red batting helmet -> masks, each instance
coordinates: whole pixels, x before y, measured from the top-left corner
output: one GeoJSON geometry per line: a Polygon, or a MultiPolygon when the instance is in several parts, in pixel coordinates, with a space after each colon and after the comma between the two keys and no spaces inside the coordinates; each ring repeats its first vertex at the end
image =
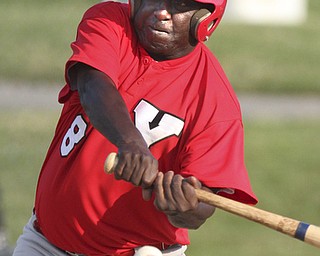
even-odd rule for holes
{"type": "MultiPolygon", "coordinates": [[[[190,29],[191,27],[191,34],[199,41],[206,41],[209,37],[214,31],[220,22],[224,13],[227,4],[227,0],[194,0],[194,1],[213,6],[209,9],[201,9],[194,14],[191,20],[190,29]]],[[[129,0],[129,7],[132,18],[134,15],[136,10],[138,10],[141,0],[129,0]]]]}
{"type": "Polygon", "coordinates": [[[194,14],[191,20],[191,32],[195,38],[199,41],[206,41],[216,28],[220,22],[224,13],[226,7],[227,1],[228,0],[195,0],[195,1],[206,4],[210,4],[214,6],[215,7],[211,10],[205,9],[201,9],[194,14]]]}

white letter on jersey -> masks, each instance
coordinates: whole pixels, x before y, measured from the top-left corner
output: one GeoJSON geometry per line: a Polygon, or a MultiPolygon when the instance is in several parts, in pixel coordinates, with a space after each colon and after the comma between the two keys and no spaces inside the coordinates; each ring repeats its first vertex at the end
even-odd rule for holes
{"type": "Polygon", "coordinates": [[[78,115],[73,122],[64,137],[61,146],[60,151],[62,156],[66,156],[71,152],[74,147],[85,135],[85,133],[87,126],[86,122],[83,119],[81,115],[78,115]]]}
{"type": "Polygon", "coordinates": [[[134,111],[135,113],[135,124],[143,136],[146,142],[149,146],[163,139],[174,135],[179,136],[183,128],[184,124],[183,120],[180,119],[168,113],[162,112],[164,111],[159,110],[148,102],[142,100],[136,107],[134,111]]]}

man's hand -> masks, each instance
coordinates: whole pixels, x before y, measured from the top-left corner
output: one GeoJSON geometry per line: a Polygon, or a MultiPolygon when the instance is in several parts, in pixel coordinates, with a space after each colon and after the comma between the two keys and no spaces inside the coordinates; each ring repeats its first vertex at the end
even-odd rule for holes
{"type": "Polygon", "coordinates": [[[137,185],[141,184],[138,182],[145,182],[145,187],[142,188],[142,193],[144,200],[150,200],[154,191],[155,195],[154,205],[158,210],[163,212],[167,215],[168,219],[172,225],[182,228],[195,229],[199,228],[215,211],[215,207],[198,201],[195,189],[200,189],[210,191],[214,191],[202,186],[200,181],[194,177],[183,178],[181,175],[175,175],[173,171],[170,171],[166,173],[158,172],[157,170],[158,164],[151,154],[149,155],[147,150],[145,155],[137,155],[129,153],[123,153],[123,159],[114,153],[110,154],[106,160],[105,167],[105,171],[108,173],[114,173],[120,179],[124,179],[137,185]],[[136,173],[140,173],[136,179],[136,173]],[[129,166],[129,163],[136,163],[129,166]],[[146,165],[146,169],[142,167],[146,165]]]}
{"type": "Polygon", "coordinates": [[[171,171],[164,173],[159,172],[154,183],[154,187],[155,199],[154,204],[157,209],[164,212],[168,217],[171,224],[177,227],[192,229],[198,229],[205,221],[208,218],[214,213],[215,207],[199,202],[195,193],[195,188],[200,189],[206,189],[201,186],[201,182],[194,177],[183,178],[181,175],[176,175],[171,171]]]}
{"type": "Polygon", "coordinates": [[[120,180],[121,179],[130,182],[136,186],[140,186],[145,189],[145,199],[147,200],[151,198],[152,190],[151,188],[154,182],[157,177],[158,171],[158,162],[153,156],[145,144],[141,142],[140,144],[135,143],[121,144],[118,149],[119,149],[118,156],[118,162],[114,170],[114,174],[116,179],[120,180]]]}

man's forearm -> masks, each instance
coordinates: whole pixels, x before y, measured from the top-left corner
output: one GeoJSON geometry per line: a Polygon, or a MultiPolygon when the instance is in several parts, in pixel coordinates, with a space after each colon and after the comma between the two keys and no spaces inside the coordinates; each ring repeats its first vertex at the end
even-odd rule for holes
{"type": "Polygon", "coordinates": [[[125,103],[110,79],[105,75],[98,71],[91,68],[84,67],[85,70],[79,70],[78,78],[77,80],[81,103],[85,111],[94,127],[114,144],[119,148],[121,144],[140,143],[145,143],[141,135],[134,125],[127,110],[125,103]]]}

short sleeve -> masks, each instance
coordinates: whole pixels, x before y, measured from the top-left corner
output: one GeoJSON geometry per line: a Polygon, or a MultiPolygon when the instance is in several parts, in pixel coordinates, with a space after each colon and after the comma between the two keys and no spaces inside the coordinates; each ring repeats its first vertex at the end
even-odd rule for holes
{"type": "Polygon", "coordinates": [[[75,63],[80,62],[84,63],[108,75],[117,86],[120,67],[121,53],[121,48],[120,43],[124,34],[126,27],[130,27],[129,17],[128,17],[126,5],[112,2],[96,4],[85,13],[83,18],[78,27],[76,40],[71,45],[72,51],[72,55],[66,64],[66,80],[68,84],[68,71],[75,63]]]}
{"type": "Polygon", "coordinates": [[[233,193],[226,193],[222,191],[220,194],[224,196],[244,203],[253,204],[257,204],[257,199],[252,191],[244,161],[244,138],[242,120],[235,120],[219,122],[211,125],[197,134],[192,136],[185,148],[182,158],[181,166],[182,174],[188,176],[192,175],[198,178],[206,186],[213,188],[229,189],[233,193]]]}

